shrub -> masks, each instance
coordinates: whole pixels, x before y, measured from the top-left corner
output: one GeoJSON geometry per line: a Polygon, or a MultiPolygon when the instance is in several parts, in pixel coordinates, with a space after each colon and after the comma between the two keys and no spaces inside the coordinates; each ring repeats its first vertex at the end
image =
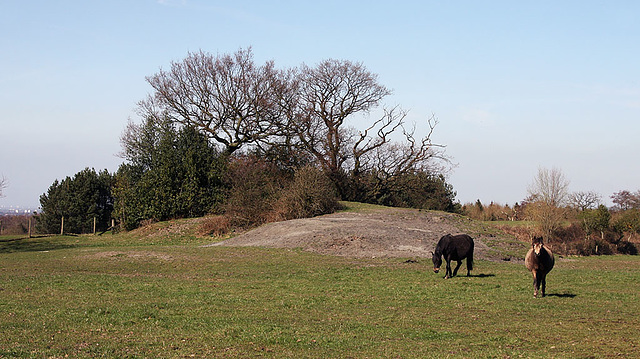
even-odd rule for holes
{"type": "Polygon", "coordinates": [[[201,235],[211,235],[217,237],[229,233],[232,229],[230,217],[226,215],[216,215],[212,216],[209,216],[204,219],[200,225],[198,232],[201,235]]]}
{"type": "Polygon", "coordinates": [[[512,208],[508,205],[503,205],[492,202],[488,206],[483,205],[479,199],[474,203],[467,203],[462,206],[462,214],[473,219],[484,221],[513,221],[517,219],[518,211],[521,207],[517,205],[512,208]]]}
{"type": "Polygon", "coordinates": [[[587,256],[592,255],[609,255],[614,253],[611,244],[603,240],[599,239],[589,238],[583,241],[576,242],[574,246],[576,252],[575,254],[587,256]]]}
{"type": "Polygon", "coordinates": [[[528,203],[525,209],[525,211],[527,218],[536,222],[538,227],[538,231],[544,238],[549,239],[553,238],[555,233],[560,230],[565,219],[565,209],[551,205],[542,201],[536,201],[538,202],[528,203]]]}
{"type": "Polygon", "coordinates": [[[276,210],[277,214],[284,219],[307,218],[335,211],[339,206],[336,190],[332,182],[325,176],[323,172],[316,168],[311,166],[306,166],[297,170],[291,183],[283,193],[278,202],[276,210]]]}
{"type": "Polygon", "coordinates": [[[622,236],[626,237],[628,241],[632,239],[634,235],[640,234],[640,210],[636,209],[632,209],[623,211],[616,213],[612,221],[612,228],[622,236]]]}
{"type": "Polygon", "coordinates": [[[33,231],[36,226],[37,216],[22,214],[24,215],[0,215],[0,235],[20,235],[27,234],[29,230],[29,222],[31,218],[31,226],[33,231]]]}
{"type": "Polygon", "coordinates": [[[42,210],[37,216],[37,230],[41,233],[59,233],[61,229],[62,219],[64,217],[64,232],[69,233],[92,233],[95,220],[96,230],[103,231],[109,227],[113,206],[112,186],[113,176],[106,170],[97,173],[94,169],[86,168],[71,177],[67,177],[61,181],[55,180],[46,193],[40,196],[40,203],[42,210]]]}
{"type": "Polygon", "coordinates": [[[203,226],[203,232],[219,235],[223,234],[235,228],[245,229],[271,222],[299,218],[305,218],[333,212],[339,207],[336,191],[332,182],[318,168],[307,166],[298,169],[292,174],[290,169],[280,167],[273,162],[267,161],[256,156],[249,155],[233,158],[228,166],[227,179],[228,192],[226,201],[222,206],[223,216],[209,218],[203,226]]]}
{"type": "Polygon", "coordinates": [[[230,223],[234,227],[249,227],[266,223],[273,217],[272,213],[281,191],[288,181],[287,174],[272,163],[253,156],[241,156],[231,160],[226,175],[229,190],[227,198],[222,207],[225,215],[229,216],[230,223]]]}
{"type": "Polygon", "coordinates": [[[638,253],[638,247],[636,244],[626,241],[621,241],[617,243],[616,248],[617,252],[621,254],[637,255],[638,253]]]}
{"type": "Polygon", "coordinates": [[[142,221],[150,219],[160,221],[177,218],[198,217],[213,212],[222,201],[223,186],[221,179],[225,169],[226,157],[218,152],[205,135],[190,127],[177,129],[166,121],[156,121],[148,119],[140,126],[130,125],[130,129],[124,138],[123,143],[126,162],[119,167],[113,188],[115,203],[114,213],[121,227],[128,230],[138,227],[142,221]]]}
{"type": "Polygon", "coordinates": [[[383,205],[387,206],[438,210],[456,213],[462,212],[461,205],[455,201],[456,193],[443,175],[436,175],[421,171],[388,177],[383,174],[372,171],[348,178],[349,184],[349,195],[344,199],[352,201],[383,205]]]}

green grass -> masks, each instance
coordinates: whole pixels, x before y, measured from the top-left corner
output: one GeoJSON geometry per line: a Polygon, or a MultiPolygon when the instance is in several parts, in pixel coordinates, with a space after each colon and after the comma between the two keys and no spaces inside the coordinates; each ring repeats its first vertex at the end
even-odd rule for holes
{"type": "Polygon", "coordinates": [[[340,204],[343,208],[337,212],[349,212],[362,213],[373,212],[381,210],[387,210],[390,208],[384,206],[372,204],[358,202],[340,201],[340,204]]]}
{"type": "Polygon", "coordinates": [[[533,299],[530,275],[522,264],[476,261],[475,277],[459,277],[447,280],[431,272],[429,260],[409,261],[402,259],[355,259],[317,255],[296,250],[251,248],[199,247],[211,240],[171,234],[165,224],[157,226],[158,235],[134,233],[118,235],[36,238],[20,240],[0,240],[0,357],[48,358],[73,357],[141,358],[206,357],[376,358],[397,357],[524,357],[528,358],[636,356],[640,339],[640,297],[640,256],[620,256],[577,258],[559,261],[548,278],[547,298],[533,299]]]}

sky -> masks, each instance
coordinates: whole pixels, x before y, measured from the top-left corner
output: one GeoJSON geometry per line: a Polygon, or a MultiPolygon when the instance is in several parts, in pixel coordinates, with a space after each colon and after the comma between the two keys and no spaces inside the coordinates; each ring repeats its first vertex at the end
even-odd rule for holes
{"type": "MultiPolygon", "coordinates": [[[[89,0],[0,0],[0,177],[7,181],[0,207],[39,207],[39,198],[55,182],[87,168],[115,172],[120,164],[120,137],[128,121],[140,122],[135,105],[152,92],[145,79],[196,51],[225,55],[251,46],[256,64],[273,60],[278,68],[314,65],[327,58],[359,62],[378,76],[379,82],[394,92],[384,100],[384,106],[398,106],[408,111],[407,122],[416,124],[417,135],[426,135],[426,120],[433,115],[439,120],[431,140],[444,146],[453,165],[447,176],[462,204],[477,200],[511,205],[523,200],[539,168],[559,168],[570,182],[569,191],[593,191],[600,194],[606,205],[615,191],[640,189],[640,62],[640,1],[483,1],[469,0],[321,1],[89,0]]],[[[364,125],[354,120],[353,127],[364,125]]]]}

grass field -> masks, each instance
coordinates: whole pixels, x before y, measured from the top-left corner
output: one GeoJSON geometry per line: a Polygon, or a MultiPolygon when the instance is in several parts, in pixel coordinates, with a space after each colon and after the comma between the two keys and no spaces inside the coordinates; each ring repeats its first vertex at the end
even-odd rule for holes
{"type": "Polygon", "coordinates": [[[443,280],[441,274],[432,274],[430,261],[392,258],[354,259],[318,255],[295,250],[251,248],[200,247],[211,241],[188,235],[170,235],[158,228],[159,235],[118,235],[34,238],[30,239],[0,238],[0,358],[60,358],[67,357],[148,358],[213,357],[370,358],[517,357],[532,358],[638,357],[640,341],[640,256],[616,256],[561,259],[548,277],[547,298],[532,298],[531,276],[521,263],[476,261],[475,276],[443,280]]]}

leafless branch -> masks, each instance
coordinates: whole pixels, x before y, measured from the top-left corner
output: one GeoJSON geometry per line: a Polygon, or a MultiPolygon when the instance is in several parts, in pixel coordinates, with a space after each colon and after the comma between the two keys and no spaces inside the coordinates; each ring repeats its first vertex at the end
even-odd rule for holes
{"type": "Polygon", "coordinates": [[[147,81],[155,91],[148,99],[139,103],[139,110],[145,117],[152,116],[165,117],[181,125],[193,126],[209,134],[213,139],[226,147],[227,152],[231,153],[248,143],[253,143],[282,133],[282,127],[279,122],[283,117],[280,111],[278,91],[284,86],[280,73],[271,61],[259,67],[254,64],[252,52],[248,49],[239,51],[232,55],[213,56],[204,52],[192,53],[182,61],[172,63],[169,71],[162,70],[153,76],[147,77],[147,81]]]}

